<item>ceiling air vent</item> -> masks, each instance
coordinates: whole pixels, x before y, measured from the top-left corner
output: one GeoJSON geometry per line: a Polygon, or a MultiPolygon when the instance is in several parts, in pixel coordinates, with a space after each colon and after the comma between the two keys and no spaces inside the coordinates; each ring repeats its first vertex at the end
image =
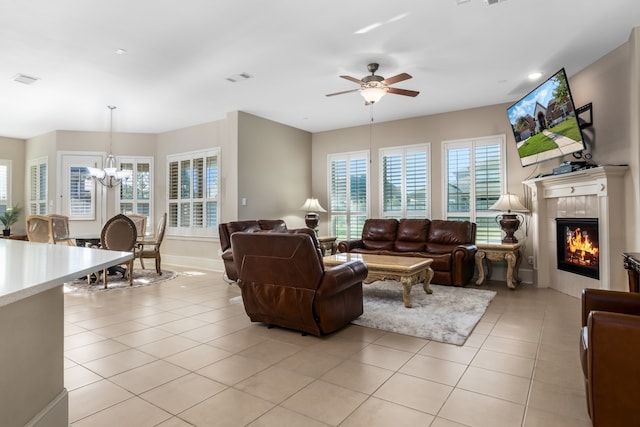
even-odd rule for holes
{"type": "Polygon", "coordinates": [[[34,83],[39,80],[39,78],[30,76],[23,74],[17,74],[12,77],[13,81],[21,83],[28,85],[30,85],[34,83]]]}
{"type": "Polygon", "coordinates": [[[484,0],[484,3],[488,6],[494,5],[496,4],[505,2],[507,0],[484,0]]]}

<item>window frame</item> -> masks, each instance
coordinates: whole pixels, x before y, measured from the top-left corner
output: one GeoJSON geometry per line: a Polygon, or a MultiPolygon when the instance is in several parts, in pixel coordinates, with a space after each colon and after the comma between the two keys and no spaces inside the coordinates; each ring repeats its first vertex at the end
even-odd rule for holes
{"type": "MultiPolygon", "coordinates": [[[[495,145],[499,146],[500,159],[499,163],[500,195],[506,193],[507,183],[506,134],[495,135],[455,140],[442,141],[442,168],[443,172],[442,193],[442,217],[446,219],[468,218],[468,220],[477,224],[477,230],[481,231],[481,224],[478,224],[478,219],[494,219],[498,214],[497,212],[488,210],[478,210],[476,206],[476,168],[470,167],[475,164],[476,148],[482,146],[495,145]],[[449,212],[448,194],[449,178],[449,166],[448,161],[450,149],[468,148],[470,153],[469,160],[469,211],[461,212],[449,212]]],[[[496,234],[496,230],[501,233],[500,227],[496,222],[495,226],[491,225],[487,230],[487,235],[496,234]]],[[[476,237],[476,243],[491,243],[497,241],[493,238],[483,239],[476,237]]],[[[476,235],[482,235],[482,231],[476,235]]]]}
{"type": "Polygon", "coordinates": [[[38,158],[29,160],[27,165],[29,197],[28,202],[28,214],[36,214],[45,215],[49,213],[48,197],[49,189],[48,173],[49,175],[48,156],[38,158]],[[35,177],[32,172],[32,168],[35,168],[35,177]],[[42,167],[44,167],[44,177],[42,177],[43,173],[42,167]],[[41,184],[44,178],[44,185],[41,184]],[[36,182],[34,183],[34,178],[36,182]]]}
{"type": "Polygon", "coordinates": [[[431,218],[431,188],[432,184],[431,177],[431,143],[422,143],[416,144],[381,148],[379,151],[379,211],[382,218],[431,218]],[[407,194],[407,155],[414,153],[422,153],[424,152],[426,156],[425,175],[425,211],[408,211],[406,198],[407,194]],[[400,210],[394,211],[385,211],[385,190],[384,185],[385,181],[384,166],[385,157],[392,156],[401,156],[401,164],[400,169],[401,177],[401,206],[400,210]]]}
{"type": "MultiPolygon", "coordinates": [[[[6,167],[6,176],[4,185],[7,187],[3,190],[6,195],[6,198],[0,200],[0,214],[4,213],[8,207],[12,206],[11,202],[12,198],[11,185],[12,160],[8,159],[0,159],[0,166],[6,167]]],[[[2,196],[3,191],[0,191],[0,196],[2,196]]],[[[3,184],[1,179],[0,181],[0,185],[3,184]]]]}
{"type": "Polygon", "coordinates": [[[116,211],[120,213],[126,214],[130,213],[147,215],[145,235],[152,235],[155,231],[154,219],[155,220],[153,199],[155,183],[154,178],[154,156],[118,156],[116,159],[118,168],[122,169],[122,164],[133,164],[133,173],[131,178],[134,189],[132,199],[122,199],[122,182],[115,192],[115,201],[116,211]],[[139,188],[137,188],[138,184],[137,172],[139,164],[149,164],[149,199],[138,199],[139,188]],[[139,204],[144,204],[148,205],[148,213],[138,211],[139,204]],[[122,209],[122,205],[131,203],[133,208],[131,212],[122,209]]]}
{"type": "MultiPolygon", "coordinates": [[[[168,215],[166,229],[167,235],[178,236],[205,237],[217,237],[220,220],[220,199],[221,177],[220,169],[221,163],[221,151],[219,147],[215,148],[167,155],[166,164],[167,172],[166,203],[166,211],[168,215]],[[203,197],[181,197],[182,193],[186,188],[182,180],[181,167],[182,162],[188,161],[192,170],[194,160],[202,160],[202,191],[203,197]],[[207,158],[216,157],[216,174],[214,187],[211,191],[215,193],[215,197],[207,197],[209,185],[207,177],[207,158]],[[192,226],[193,204],[202,204],[202,226],[192,226]],[[171,163],[178,163],[177,179],[177,186],[175,190],[176,197],[172,199],[171,163]],[[207,226],[207,207],[209,203],[216,203],[215,223],[211,226],[207,226]],[[179,226],[183,220],[180,205],[186,203],[190,205],[189,214],[189,226],[179,226]],[[175,203],[176,206],[176,218],[174,223],[172,207],[175,203]]],[[[193,196],[193,175],[189,175],[189,195],[193,196]]]]}
{"type": "Polygon", "coordinates": [[[346,239],[360,238],[365,220],[370,217],[371,204],[370,201],[370,177],[371,171],[370,152],[366,150],[351,152],[327,154],[327,180],[328,216],[329,220],[328,225],[330,235],[335,236],[339,239],[345,238],[346,239]],[[365,189],[366,193],[365,200],[366,205],[363,211],[353,212],[351,198],[351,169],[350,162],[354,160],[364,160],[365,164],[365,189]],[[346,185],[346,210],[343,211],[334,209],[333,193],[332,188],[332,164],[337,161],[343,161],[347,163],[346,185]],[[339,217],[345,217],[346,236],[336,232],[336,219],[339,217]],[[356,224],[357,230],[353,228],[354,226],[353,221],[359,222],[358,218],[361,218],[361,224],[356,224]]]}

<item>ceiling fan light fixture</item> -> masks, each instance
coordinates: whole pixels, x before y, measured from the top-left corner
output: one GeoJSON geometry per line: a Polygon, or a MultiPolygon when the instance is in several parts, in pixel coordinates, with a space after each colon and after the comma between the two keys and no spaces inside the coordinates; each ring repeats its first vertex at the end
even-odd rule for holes
{"type": "Polygon", "coordinates": [[[374,86],[372,87],[367,87],[361,90],[360,93],[364,98],[367,105],[376,103],[387,93],[387,87],[374,86]]]}

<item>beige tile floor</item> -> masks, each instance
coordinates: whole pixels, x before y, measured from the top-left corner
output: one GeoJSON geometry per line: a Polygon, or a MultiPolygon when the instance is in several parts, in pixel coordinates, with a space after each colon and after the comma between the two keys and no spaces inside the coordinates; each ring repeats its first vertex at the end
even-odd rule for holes
{"type": "Polygon", "coordinates": [[[181,273],[178,278],[148,287],[102,292],[65,294],[65,384],[69,392],[69,414],[72,427],[129,426],[279,426],[413,426],[451,427],[462,426],[589,426],[577,348],[580,313],[579,300],[550,289],[536,289],[524,284],[513,292],[500,282],[486,285],[499,293],[464,346],[455,346],[352,325],[327,337],[303,336],[297,332],[250,323],[241,304],[229,300],[239,294],[238,286],[225,284],[219,272],[190,271],[176,268],[181,273]]]}

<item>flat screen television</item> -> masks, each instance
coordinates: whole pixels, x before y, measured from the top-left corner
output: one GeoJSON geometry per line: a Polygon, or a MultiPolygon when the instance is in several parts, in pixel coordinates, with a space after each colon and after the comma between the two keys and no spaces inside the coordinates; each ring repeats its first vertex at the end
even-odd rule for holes
{"type": "MultiPolygon", "coordinates": [[[[564,68],[563,68],[507,109],[520,160],[523,167],[570,154],[582,152],[586,148],[564,68]]],[[[576,154],[577,159],[581,157],[576,154]]]]}

